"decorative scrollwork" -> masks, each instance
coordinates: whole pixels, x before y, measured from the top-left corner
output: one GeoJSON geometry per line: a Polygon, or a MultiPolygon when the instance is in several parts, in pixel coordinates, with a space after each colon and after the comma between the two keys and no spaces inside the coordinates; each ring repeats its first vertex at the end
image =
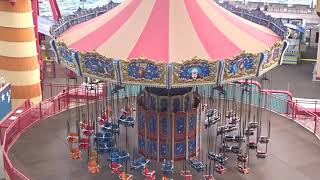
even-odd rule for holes
{"type": "Polygon", "coordinates": [[[105,79],[105,78],[113,80],[115,80],[115,72],[113,62],[114,60],[111,58],[107,58],[95,52],[90,53],[88,52],[86,53],[80,53],[81,65],[82,68],[84,73],[89,75],[94,76],[101,79],[101,78],[105,79]]]}
{"type": "Polygon", "coordinates": [[[165,65],[162,63],[156,63],[150,60],[143,58],[138,58],[140,59],[135,59],[128,61],[122,61],[121,64],[121,68],[123,80],[125,82],[146,83],[150,84],[151,83],[157,85],[164,85],[165,83],[165,65]]]}
{"type": "Polygon", "coordinates": [[[175,84],[179,85],[188,84],[212,84],[216,82],[217,71],[218,63],[214,61],[210,61],[202,59],[196,57],[192,59],[187,61],[186,61],[182,64],[174,63],[173,78],[174,85],[175,84]]]}

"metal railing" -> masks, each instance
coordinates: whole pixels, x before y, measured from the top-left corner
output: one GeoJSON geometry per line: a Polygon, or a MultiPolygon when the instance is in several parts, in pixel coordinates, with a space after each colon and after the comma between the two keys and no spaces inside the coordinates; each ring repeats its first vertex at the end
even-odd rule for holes
{"type": "MultiPolygon", "coordinates": [[[[4,133],[3,154],[4,169],[11,180],[30,180],[13,166],[8,155],[10,148],[24,131],[46,118],[76,106],[82,105],[86,102],[89,95],[96,97],[89,100],[93,102],[96,100],[101,100],[106,97],[101,93],[96,93],[106,88],[104,87],[99,87],[97,92],[96,90],[94,94],[89,94],[86,87],[79,87],[75,89],[70,89],[51,98],[47,99],[25,111],[12,123],[4,133]]],[[[320,128],[318,127],[319,117],[314,113],[307,110],[299,106],[296,102],[276,96],[265,91],[255,90],[252,94],[253,97],[262,97],[263,101],[262,106],[264,108],[292,119],[301,124],[309,130],[313,132],[319,139],[320,136],[320,128]],[[308,116],[307,116],[301,120],[294,111],[298,108],[305,111],[308,116]],[[309,123],[312,126],[305,125],[309,123]]],[[[234,92],[236,96],[240,95],[238,91],[242,91],[241,87],[237,85],[236,90],[232,92],[230,87],[230,97],[231,99],[234,92]]],[[[257,101],[253,100],[251,105],[257,105],[257,101]]],[[[238,96],[236,101],[240,100],[238,96]]]]}

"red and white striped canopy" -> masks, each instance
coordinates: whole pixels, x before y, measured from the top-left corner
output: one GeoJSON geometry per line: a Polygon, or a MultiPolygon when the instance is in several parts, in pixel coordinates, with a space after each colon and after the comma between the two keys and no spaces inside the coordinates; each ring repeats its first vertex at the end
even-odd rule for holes
{"type": "Polygon", "coordinates": [[[281,38],[267,28],[246,20],[226,10],[211,0],[125,0],[123,3],[110,11],[98,17],[86,22],[72,27],[61,35],[58,40],[63,41],[70,47],[78,51],[87,52],[95,51],[109,58],[117,58],[127,60],[142,57],[159,62],[181,62],[185,60],[191,59],[196,56],[205,59],[216,60],[230,58],[241,53],[244,50],[251,53],[261,52],[267,49],[281,38]]]}

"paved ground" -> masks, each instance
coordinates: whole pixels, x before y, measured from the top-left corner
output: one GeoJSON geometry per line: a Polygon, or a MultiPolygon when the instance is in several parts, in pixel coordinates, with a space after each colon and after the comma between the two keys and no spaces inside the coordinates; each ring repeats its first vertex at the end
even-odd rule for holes
{"type": "MultiPolygon", "coordinates": [[[[111,174],[109,169],[105,168],[107,164],[103,157],[101,161],[103,166],[102,173],[93,176],[88,174],[86,163],[86,154],[82,160],[71,160],[67,143],[65,138],[66,134],[66,120],[71,119],[77,119],[76,113],[65,112],[41,122],[41,123],[30,129],[18,139],[17,143],[12,147],[10,155],[14,165],[16,167],[33,180],[57,180],[71,180],[75,179],[80,180],[118,179],[116,175],[111,174]]],[[[271,120],[272,124],[271,139],[268,149],[269,155],[265,160],[255,158],[255,152],[251,150],[250,161],[251,172],[247,175],[240,174],[235,167],[235,162],[229,162],[227,166],[228,170],[224,177],[217,176],[218,180],[278,180],[291,180],[295,179],[306,180],[318,180],[320,175],[318,168],[320,165],[320,159],[318,157],[320,153],[320,142],[311,133],[292,121],[276,114],[271,114],[271,120]]],[[[136,129],[129,129],[129,140],[130,154],[136,147],[136,129]]],[[[182,168],[181,163],[175,165],[175,172],[174,179],[180,179],[179,172],[182,168]]],[[[193,179],[200,180],[203,173],[197,173],[192,170],[193,175],[193,179]]],[[[123,133],[120,139],[120,147],[124,147],[123,133]]],[[[141,175],[134,172],[130,172],[138,177],[135,179],[142,179],[141,175]]],[[[206,133],[205,131],[203,142],[204,147],[206,147],[206,133]]],[[[235,161],[235,155],[229,155],[231,161],[235,161]]],[[[153,168],[159,168],[154,162],[153,168]]],[[[160,170],[156,174],[161,175],[160,170]]],[[[264,117],[267,117],[265,113],[264,111],[264,117]]]]}
{"type": "Polygon", "coordinates": [[[294,97],[305,98],[320,99],[320,82],[312,81],[314,62],[306,62],[302,61],[297,65],[283,65],[276,68],[267,73],[268,78],[272,80],[271,83],[271,88],[266,82],[266,88],[271,89],[284,90],[288,90],[292,93],[294,97]]]}

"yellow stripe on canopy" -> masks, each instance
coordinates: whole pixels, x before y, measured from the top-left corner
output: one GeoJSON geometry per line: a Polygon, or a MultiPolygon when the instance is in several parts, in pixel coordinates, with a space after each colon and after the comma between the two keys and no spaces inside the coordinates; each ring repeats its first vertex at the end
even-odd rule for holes
{"type": "Polygon", "coordinates": [[[102,26],[109,21],[127,7],[133,0],[126,0],[115,8],[104,14],[88,21],[74,26],[72,27],[61,35],[58,39],[59,40],[64,42],[69,45],[74,43],[97,29],[102,26]]]}
{"type": "Polygon", "coordinates": [[[176,0],[170,1],[169,35],[169,56],[170,61],[177,62],[190,59],[196,56],[206,59],[210,59],[197,34],[194,28],[189,16],[186,8],[183,1],[176,0]]]}
{"type": "Polygon", "coordinates": [[[224,33],[224,35],[238,47],[243,50],[254,53],[257,52],[264,50],[268,48],[268,45],[257,39],[249,34],[238,28],[217,12],[213,10],[212,6],[210,6],[208,1],[204,0],[197,0],[198,3],[202,10],[206,13],[208,17],[211,21],[219,30],[220,31],[224,33]]]}
{"type": "Polygon", "coordinates": [[[116,57],[121,59],[126,60],[134,46],[135,46],[141,34],[142,33],[152,11],[153,7],[155,3],[155,0],[143,0],[141,4],[137,8],[130,18],[117,30],[117,32],[112,35],[110,39],[97,48],[97,52],[98,52],[107,57],[116,57]]]}

